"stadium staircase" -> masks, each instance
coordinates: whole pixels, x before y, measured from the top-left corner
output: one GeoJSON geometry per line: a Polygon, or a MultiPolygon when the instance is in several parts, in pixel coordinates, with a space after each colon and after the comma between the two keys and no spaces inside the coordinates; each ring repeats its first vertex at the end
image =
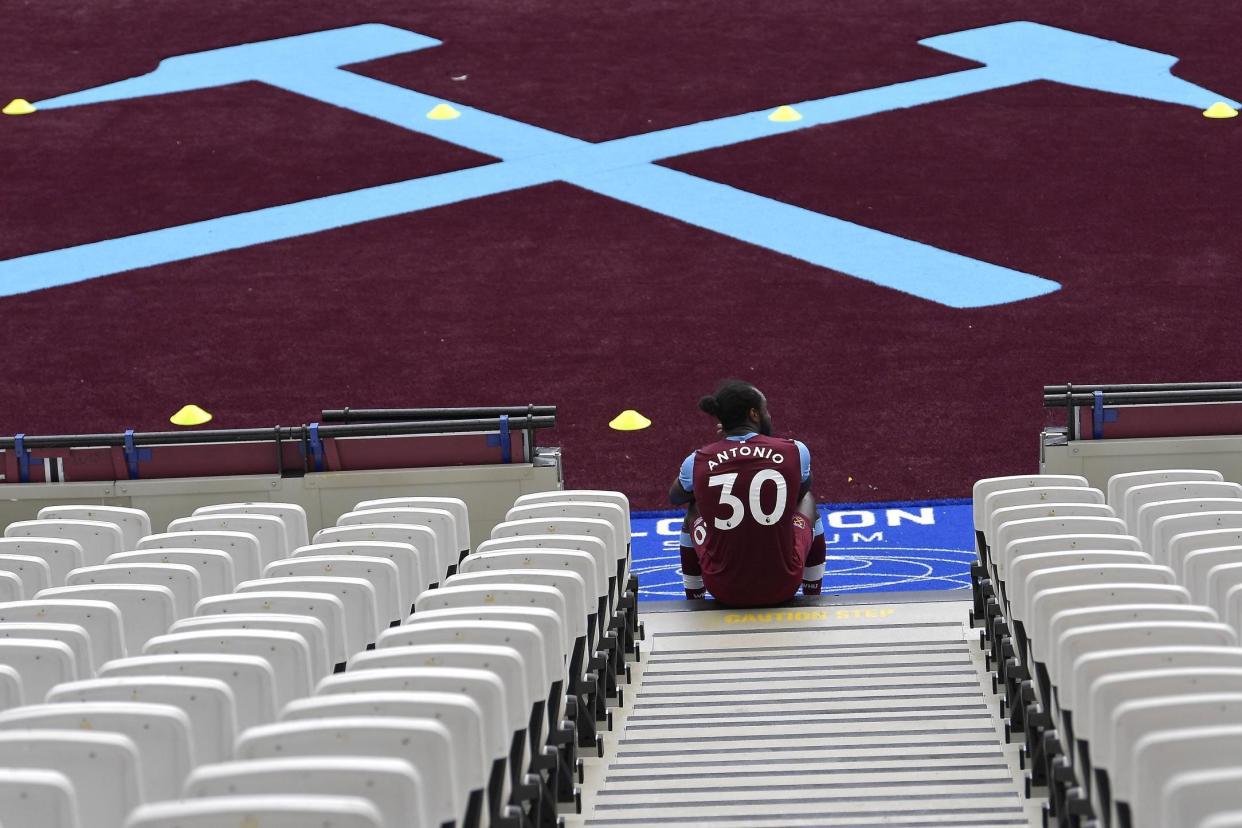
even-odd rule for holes
{"type": "Polygon", "coordinates": [[[568,821],[589,827],[738,825],[759,828],[782,826],[1038,826],[1041,800],[1024,798],[1018,744],[1009,744],[978,633],[968,626],[970,603],[959,600],[849,605],[822,598],[816,605],[753,611],[643,611],[646,640],[642,660],[631,665],[632,683],[615,715],[617,738],[607,740],[605,757],[587,762],[583,814],[568,821]]]}

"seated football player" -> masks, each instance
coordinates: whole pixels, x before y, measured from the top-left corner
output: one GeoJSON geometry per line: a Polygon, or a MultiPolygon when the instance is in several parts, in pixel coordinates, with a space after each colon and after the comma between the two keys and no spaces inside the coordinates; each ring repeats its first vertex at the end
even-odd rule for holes
{"type": "Polygon", "coordinates": [[[681,562],[686,598],[703,598],[708,590],[716,600],[726,605],[744,607],[778,604],[792,598],[801,587],[803,595],[817,595],[821,592],[826,549],[824,535],[811,492],[810,452],[801,441],[772,436],[772,423],[765,396],[752,384],[728,380],[699,402],[699,408],[717,419],[721,438],[688,455],[669,493],[673,505],[689,505],[681,533],[681,562]]]}

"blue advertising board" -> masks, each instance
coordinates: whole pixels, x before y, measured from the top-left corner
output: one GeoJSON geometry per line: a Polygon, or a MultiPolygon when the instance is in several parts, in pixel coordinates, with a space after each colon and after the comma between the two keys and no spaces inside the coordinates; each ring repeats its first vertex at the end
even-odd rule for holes
{"type": "MultiPolygon", "coordinates": [[[[823,592],[827,594],[921,590],[961,590],[969,587],[969,565],[975,559],[971,502],[967,499],[916,502],[822,505],[818,508],[825,528],[828,557],[823,592]]],[[[682,512],[668,511],[632,513],[632,570],[640,577],[640,600],[666,600],[684,597],[680,571],[679,542],[682,512]]]]}

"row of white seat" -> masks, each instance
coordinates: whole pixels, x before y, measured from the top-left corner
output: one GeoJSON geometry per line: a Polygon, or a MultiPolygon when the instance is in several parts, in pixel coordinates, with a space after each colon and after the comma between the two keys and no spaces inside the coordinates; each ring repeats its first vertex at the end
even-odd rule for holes
{"type": "Polygon", "coordinates": [[[1242,730],[1242,650],[1237,645],[1242,606],[1242,488],[1209,470],[1160,470],[1117,475],[1109,481],[1107,496],[1080,477],[1032,475],[982,480],[975,486],[975,521],[980,559],[974,571],[976,620],[983,621],[1014,726],[1025,730],[1032,783],[1049,785],[1051,813],[1061,825],[1086,825],[1095,814],[1104,825],[1195,826],[1242,807],[1242,787],[1232,787],[1216,778],[1242,779],[1242,753],[1194,751],[1195,741],[1228,745],[1242,730]]]}
{"type": "MultiPolygon", "coordinates": [[[[340,529],[376,535],[421,529],[417,544],[390,539],[338,540],[331,528],[281,558],[279,521],[286,545],[299,529],[295,508],[265,504],[231,505],[206,515],[212,524],[171,524],[178,544],[191,532],[199,543],[174,547],[178,562],[119,560],[66,574],[67,587],[44,587],[33,600],[0,605],[0,667],[10,688],[28,685],[34,699],[49,682],[48,704],[19,707],[0,715],[0,740],[32,763],[71,762],[75,751],[100,757],[113,774],[75,776],[89,791],[79,825],[114,825],[137,801],[175,798],[190,767],[234,757],[292,756],[349,739],[351,751],[406,756],[406,776],[427,777],[415,798],[428,815],[425,823],[545,820],[564,778],[572,779],[572,751],[624,669],[625,640],[633,634],[632,595],[627,589],[628,503],[614,493],[563,492],[524,497],[475,554],[462,560],[442,538],[459,539],[464,520],[433,520],[408,503],[361,504],[340,529]],[[262,576],[227,592],[229,565],[254,561],[255,542],[262,576]],[[61,731],[75,716],[88,716],[102,741],[61,731]],[[39,662],[55,651],[59,674],[39,662]],[[412,594],[415,614],[400,624],[412,594]],[[74,599],[57,590],[83,588],[74,599]],[[347,659],[348,673],[331,675],[347,659]],[[447,575],[442,589],[428,588],[447,575]]],[[[366,791],[355,773],[343,787],[324,784],[335,758],[318,768],[290,768],[312,793],[366,791]]],[[[107,523],[98,506],[89,517],[54,516],[45,531],[83,531],[71,521],[107,523]]],[[[181,806],[169,806],[133,817],[164,819],[181,806]]],[[[91,541],[80,534],[69,540],[84,551],[91,541]]],[[[238,770],[249,780],[267,778],[251,768],[238,770]]]]}

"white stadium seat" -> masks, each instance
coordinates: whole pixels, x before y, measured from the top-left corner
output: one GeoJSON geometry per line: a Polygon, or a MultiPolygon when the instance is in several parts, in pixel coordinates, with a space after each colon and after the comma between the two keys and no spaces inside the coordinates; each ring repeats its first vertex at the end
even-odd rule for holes
{"type": "Polygon", "coordinates": [[[167,587],[173,595],[173,610],[177,619],[189,615],[201,597],[201,580],[195,568],[183,564],[165,563],[107,563],[98,565],[83,567],[70,572],[66,578],[66,586],[147,584],[167,587]]]}
{"type": "Polygon", "coordinates": [[[19,706],[24,703],[24,694],[21,676],[16,668],[0,663],[0,710],[4,710],[19,706]]]}
{"type": "Polygon", "coordinates": [[[171,705],[130,702],[106,702],[100,701],[29,705],[0,713],[0,731],[20,732],[33,729],[56,730],[79,730],[119,733],[129,738],[137,750],[139,771],[144,801],[176,798],[193,764],[190,721],[184,711],[171,705]]]}
{"type": "Polygon", "coordinates": [[[1199,469],[1165,469],[1122,473],[1110,477],[1107,486],[1107,502],[1119,510],[1123,506],[1125,493],[1130,489],[1141,485],[1174,482],[1209,481],[1220,481],[1224,479],[1220,471],[1199,469]]]}
{"type": "Polygon", "coordinates": [[[0,638],[0,664],[10,667],[20,675],[23,695],[28,703],[41,702],[51,688],[57,684],[78,679],[73,649],[61,642],[54,640],[27,638],[0,638]]]}
{"type": "Polygon", "coordinates": [[[1050,645],[1047,634],[1053,619],[1060,611],[1085,607],[1130,604],[1191,604],[1189,593],[1180,585],[1158,584],[1115,584],[1083,585],[1045,590],[1032,596],[1029,603],[1030,609],[1028,627],[1033,660],[1045,663],[1050,645]]]}
{"type": "Polygon", "coordinates": [[[375,652],[380,653],[390,648],[425,645],[443,645],[462,644],[513,648],[520,654],[523,663],[529,694],[536,712],[530,723],[532,748],[537,750],[547,741],[548,729],[556,724],[546,718],[547,702],[556,682],[561,679],[563,671],[548,673],[547,653],[552,646],[558,654],[560,649],[556,643],[548,644],[535,625],[513,621],[476,621],[454,620],[416,624],[394,628],[383,634],[375,652]]]}
{"type": "Polygon", "coordinates": [[[1225,624],[1214,622],[1174,620],[1159,621],[1145,618],[1144,620],[1080,626],[1066,629],[1051,647],[1047,664],[1049,674],[1054,684],[1070,683],[1071,668],[1078,658],[1094,652],[1159,647],[1228,647],[1237,645],[1237,634],[1225,624]]]}
{"type": "MultiPolygon", "coordinates": [[[[1197,547],[1191,546],[1179,560],[1176,549],[1170,553],[1173,558],[1169,563],[1179,574],[1180,582],[1186,586],[1197,601],[1204,602],[1208,601],[1208,577],[1212,569],[1219,565],[1242,560],[1242,540],[1235,544],[1217,546],[1213,541],[1205,541],[1212,545],[1197,547]]],[[[1180,538],[1187,538],[1193,532],[1175,536],[1174,541],[1180,538]]],[[[1242,531],[1226,530],[1231,534],[1242,536],[1242,531]]],[[[1187,547],[1177,547],[1182,550],[1187,547]]],[[[1204,534],[1216,534],[1212,532],[1204,534]]]]}
{"type": "MultiPolygon", "coordinates": [[[[522,569],[563,570],[576,573],[586,585],[586,611],[592,622],[602,627],[607,625],[608,571],[599,567],[593,556],[588,553],[564,549],[517,549],[482,551],[469,556],[460,563],[459,573],[464,574],[494,570],[522,569]]],[[[593,641],[596,630],[590,631],[593,641]]]]}
{"type": "Polygon", "coordinates": [[[322,592],[276,591],[260,591],[217,596],[203,599],[196,608],[196,616],[267,613],[305,615],[315,618],[325,626],[330,660],[342,670],[349,653],[346,639],[345,606],[339,597],[322,592]]]}
{"type": "Polygon", "coordinates": [[[358,578],[310,576],[263,578],[239,583],[236,589],[238,593],[283,591],[304,593],[309,592],[330,595],[339,599],[344,607],[344,626],[347,652],[353,653],[361,651],[374,642],[380,630],[386,626],[379,619],[375,589],[369,581],[358,578]]]}
{"type": "Polygon", "coordinates": [[[468,507],[464,500],[458,498],[417,496],[378,499],[359,502],[352,511],[358,512],[399,508],[426,508],[441,509],[447,511],[452,515],[454,523],[454,539],[453,548],[462,556],[472,549],[470,533],[468,507]]]}
{"type": "MultiPolygon", "coordinates": [[[[1001,525],[1010,522],[1048,517],[1097,517],[1104,518],[1117,517],[1110,506],[1099,503],[1042,503],[1034,505],[1024,505],[1001,508],[991,513],[987,538],[994,537],[1001,525]]],[[[1097,490],[1078,489],[1073,491],[1085,492],[1097,490]]]]}
{"type": "Polygon", "coordinates": [[[1129,488],[1125,493],[1120,512],[1127,524],[1136,527],[1141,508],[1146,504],[1163,501],[1209,498],[1242,498],[1242,486],[1231,482],[1212,481],[1181,480],[1140,485],[1129,488]]]}
{"type": "Polygon", "coordinates": [[[585,667],[586,654],[583,648],[585,641],[576,634],[577,626],[568,616],[564,594],[552,587],[525,584],[500,584],[490,583],[465,586],[447,586],[422,593],[416,600],[416,615],[429,610],[460,609],[494,606],[509,606],[519,608],[541,608],[553,612],[561,621],[567,637],[566,648],[570,654],[571,676],[581,675],[585,667]]]}
{"type": "Polygon", "coordinates": [[[0,540],[0,554],[35,557],[41,559],[48,565],[50,578],[49,586],[63,585],[65,577],[70,570],[85,565],[85,555],[82,545],[75,540],[60,538],[27,537],[6,537],[0,540]]]}
{"type": "Polygon", "coordinates": [[[587,633],[588,615],[594,615],[596,608],[593,589],[589,592],[581,575],[565,569],[523,569],[479,569],[458,574],[446,581],[445,588],[493,585],[521,585],[551,587],[560,592],[565,601],[567,626],[570,636],[576,639],[586,639],[587,633]]]}
{"type": "MultiPolygon", "coordinates": [[[[1113,713],[1129,702],[1160,696],[1242,692],[1242,647],[1155,647],[1150,649],[1130,649],[1084,655],[1074,666],[1073,690],[1078,723],[1078,738],[1089,741],[1091,762],[1106,769],[1113,766],[1113,713]],[[1108,682],[1096,683],[1113,677],[1121,677],[1108,682]]],[[[1093,782],[1089,776],[1084,782],[1093,782]]]]}
{"type": "Polygon", "coordinates": [[[0,604],[0,623],[53,623],[74,624],[86,630],[90,636],[93,660],[94,665],[100,665],[112,659],[124,657],[126,653],[122,615],[116,605],[109,602],[93,600],[63,600],[41,599],[0,604]]]}
{"type": "MultiPolygon", "coordinates": [[[[1067,588],[1084,588],[1112,584],[1142,584],[1175,585],[1176,578],[1169,568],[1147,564],[1096,564],[1063,566],[1036,570],[1027,575],[1018,593],[1022,600],[1010,603],[1013,621],[1023,623],[1027,638],[1034,638],[1037,634],[1029,627],[1033,619],[1032,607],[1042,593],[1067,588]]],[[[1043,632],[1047,626],[1039,626],[1038,631],[1043,632]]]]}
{"type": "Polygon", "coordinates": [[[391,758],[342,756],[320,757],[309,756],[230,762],[200,767],[194,770],[185,786],[185,798],[193,799],[239,795],[299,795],[360,796],[368,800],[381,814],[384,828],[433,828],[425,803],[429,794],[418,772],[405,761],[391,758]]]}
{"type": "Polygon", "coordinates": [[[496,539],[529,535],[563,534],[568,535],[585,535],[598,538],[604,542],[617,569],[609,570],[609,580],[613,593],[613,606],[617,605],[626,588],[623,578],[619,576],[621,566],[625,566],[626,554],[624,546],[617,536],[613,522],[598,518],[524,518],[520,520],[507,520],[492,528],[492,538],[496,539]]]}
{"type": "Polygon", "coordinates": [[[23,595],[31,597],[40,590],[52,586],[52,575],[50,566],[43,558],[29,555],[3,554],[3,547],[0,547],[0,571],[14,574],[21,580],[23,595]]]}
{"type": "Polygon", "coordinates": [[[272,502],[239,502],[198,507],[194,512],[194,516],[222,514],[243,514],[266,515],[280,518],[285,526],[287,549],[291,550],[309,543],[309,534],[307,516],[304,508],[297,504],[272,502]]]}
{"type": "Polygon", "coordinates": [[[417,549],[411,544],[395,542],[365,541],[340,541],[336,542],[314,544],[300,547],[291,554],[292,558],[347,555],[385,558],[392,561],[399,571],[400,579],[398,583],[398,601],[402,614],[411,610],[414,597],[430,586],[431,565],[425,566],[417,549]]]}
{"type": "Polygon", "coordinates": [[[6,602],[19,601],[29,597],[25,592],[23,580],[19,575],[6,571],[0,571],[0,601],[6,602]]]}
{"type": "MultiPolygon", "coordinates": [[[[1136,752],[1137,743],[1148,734],[1208,724],[1217,725],[1231,725],[1242,724],[1242,693],[1212,693],[1164,696],[1128,701],[1114,710],[1111,723],[1113,755],[1128,756],[1136,752]]],[[[1147,823],[1154,826],[1163,824],[1157,819],[1147,819],[1147,823]]],[[[1198,819],[1172,823],[1176,825],[1194,824],[1198,819]]],[[[1242,770],[1242,761],[1233,766],[1242,770]]],[[[1160,780],[1156,784],[1159,789],[1165,780],[1160,780]]],[[[1238,806],[1242,806],[1242,800],[1235,800],[1238,806]]]]}
{"type": "Polygon", "coordinates": [[[142,801],[138,753],[132,740],[118,733],[75,730],[31,730],[0,731],[0,753],[8,767],[50,770],[63,774],[73,787],[77,802],[81,828],[122,828],[127,814],[142,801]]]}
{"type": "Polygon", "coordinates": [[[1225,498],[1236,499],[1242,494],[1236,484],[1220,481],[1204,480],[1173,480],[1164,482],[1144,484],[1130,487],[1126,490],[1121,505],[1113,504],[1127,524],[1137,531],[1140,511],[1147,504],[1163,501],[1177,501],[1207,498],[1225,498]]]}
{"type": "Polygon", "coordinates": [[[439,566],[434,574],[436,583],[440,581],[457,565],[459,552],[456,548],[456,530],[452,514],[448,510],[423,507],[398,507],[348,512],[336,520],[338,527],[384,524],[400,524],[426,527],[434,532],[434,549],[439,566]]]}
{"type": "Polygon", "coordinates": [[[618,561],[628,561],[630,538],[630,530],[626,510],[616,504],[602,501],[566,500],[549,500],[522,505],[516,505],[507,512],[505,522],[519,521],[529,519],[599,519],[608,521],[613,527],[618,561]]]}
{"type": "Polygon", "coordinates": [[[190,721],[195,765],[223,761],[231,755],[237,730],[235,697],[229,685],[218,679],[195,677],[147,675],[83,680],[56,685],[47,695],[48,704],[83,702],[135,702],[168,705],[181,709],[190,721]]]}
{"type": "Polygon", "coordinates": [[[137,546],[138,550],[198,548],[224,552],[232,559],[235,579],[239,582],[259,577],[264,563],[262,550],[258,538],[249,533],[236,531],[201,531],[170,532],[151,535],[140,540],[137,546]]]}
{"type": "Polygon", "coordinates": [[[1153,565],[1150,556],[1144,552],[1133,551],[1084,549],[1072,551],[1038,553],[1021,555],[1009,561],[1006,594],[1012,617],[1022,619],[1027,618],[1028,602],[1031,596],[1025,589],[1027,578],[1039,571],[1071,566],[1103,566],[1121,564],[1153,565]]]}
{"type": "Polygon", "coordinates": [[[991,560],[1000,579],[1007,580],[1007,562],[1017,556],[1011,545],[1024,540],[1049,536],[1058,536],[1078,534],[1112,534],[1122,536],[1127,534],[1125,524],[1118,518],[1083,517],[1059,517],[1037,518],[1010,522],[1000,526],[992,543],[991,560]]]}
{"type": "Polygon", "coordinates": [[[1236,586],[1227,592],[1222,609],[1222,620],[1242,635],[1242,589],[1236,586]]]}
{"type": "MultiPolygon", "coordinates": [[[[1168,542],[1174,533],[1167,531],[1171,524],[1164,523],[1160,538],[1155,533],[1156,522],[1162,519],[1175,516],[1187,517],[1206,513],[1237,512],[1242,511],[1242,499],[1232,498],[1198,498],[1199,499],[1164,500],[1149,502],[1140,508],[1130,530],[1140,538],[1143,548],[1162,560],[1168,560],[1168,542]]],[[[1214,521],[1191,520],[1179,521],[1177,525],[1185,527],[1182,531],[1195,531],[1218,528],[1214,521]]]]}
{"type": "Polygon", "coordinates": [[[414,548],[419,559],[421,576],[426,580],[425,588],[439,584],[445,575],[441,572],[435,531],[427,526],[395,523],[372,524],[364,523],[345,526],[328,527],[315,533],[313,540],[314,545],[343,542],[378,542],[406,544],[414,548]]]}
{"type": "Polygon", "coordinates": [[[475,621],[487,623],[502,622],[518,622],[532,625],[538,629],[543,639],[548,676],[563,681],[568,677],[570,644],[564,623],[553,611],[544,608],[491,605],[433,610],[426,610],[411,615],[402,626],[386,631],[381,636],[376,648],[388,646],[400,646],[402,631],[408,627],[416,627],[424,624],[457,623],[475,621]]]}
{"type": "Polygon", "coordinates": [[[1104,502],[1104,496],[1098,489],[1083,487],[1037,487],[993,491],[984,502],[982,531],[990,546],[995,546],[996,532],[1001,524],[1015,520],[1045,517],[1093,516],[1102,517],[1116,517],[1115,510],[1104,502]]]}
{"type": "Polygon", "coordinates": [[[1009,563],[1019,557],[1036,554],[1073,552],[1078,551],[1142,551],[1138,539],[1130,535],[1114,534],[1079,533],[1077,534],[1035,536],[1012,541],[1002,550],[993,550],[991,559],[994,570],[1008,572],[1009,563]]]}
{"type": "Polygon", "coordinates": [[[142,510],[125,507],[100,505],[60,505],[41,508],[36,516],[41,520],[54,520],[59,519],[99,521],[114,524],[122,531],[124,549],[133,549],[138,540],[151,533],[152,526],[149,516],[142,510]]]}
{"type": "Polygon", "coordinates": [[[1242,821],[1242,763],[1237,766],[1200,771],[1179,772],[1166,782],[1161,793],[1162,807],[1162,825],[1200,826],[1217,814],[1237,814],[1242,821]]]}
{"type": "Polygon", "coordinates": [[[487,806],[486,795],[491,758],[486,752],[483,734],[484,725],[482,710],[472,699],[463,694],[428,691],[393,691],[323,695],[294,701],[287,705],[280,716],[281,721],[372,716],[400,718],[406,720],[432,720],[443,724],[449,732],[453,749],[455,778],[468,790],[467,801],[458,803],[456,812],[465,814],[464,823],[476,826],[483,817],[487,806]]]}
{"type": "Polygon", "coordinates": [[[515,776],[525,772],[530,763],[531,752],[529,728],[536,711],[535,702],[529,695],[529,684],[526,668],[520,653],[515,648],[480,645],[443,645],[433,644],[392,647],[359,654],[351,659],[348,670],[374,670],[386,668],[431,667],[447,667],[489,670],[498,676],[505,688],[505,698],[508,709],[507,717],[513,728],[510,744],[510,773],[515,776]]]}
{"type": "Polygon", "coordinates": [[[125,550],[124,535],[119,527],[111,523],[96,521],[60,519],[52,520],[20,521],[9,524],[5,529],[5,538],[46,538],[76,541],[82,548],[82,565],[92,565],[102,563],[109,555],[125,550]]]}
{"type": "Polygon", "coordinates": [[[252,535],[259,543],[261,561],[263,565],[288,555],[290,548],[284,522],[281,518],[264,514],[228,513],[214,513],[176,519],[169,524],[167,533],[194,532],[238,532],[252,535]]]}
{"type": "MultiPolygon", "coordinates": [[[[1128,781],[1131,791],[1128,800],[1134,828],[1167,828],[1160,825],[1161,795],[1165,783],[1175,774],[1195,770],[1206,770],[1242,765],[1242,724],[1230,723],[1153,732],[1142,737],[1136,744],[1128,781]]],[[[1118,774],[1124,773],[1119,767],[1118,774]]]]}
{"type": "Polygon", "coordinates": [[[1062,487],[1087,488],[1089,484],[1085,477],[1072,475],[1017,475],[981,479],[974,484],[972,490],[973,514],[973,523],[976,533],[983,533],[987,528],[985,508],[986,498],[994,492],[1028,488],[1058,488],[1062,487]]]}
{"type": "MultiPolygon", "coordinates": [[[[1173,621],[1212,623],[1218,621],[1216,613],[1209,608],[1195,605],[1162,604],[1150,605],[1119,605],[1073,609],[1060,612],[1052,620],[1048,635],[1050,641],[1060,641],[1062,636],[1072,630],[1103,625],[1147,622],[1154,623],[1173,621]]],[[[1064,673],[1058,687],[1058,704],[1061,709],[1073,710],[1085,693],[1089,691],[1090,681],[1100,674],[1091,672],[1090,665],[1102,655],[1098,650],[1061,663],[1058,669],[1064,673]]],[[[1141,650],[1146,653],[1163,654],[1177,651],[1176,647],[1161,646],[1141,650]]],[[[1229,647],[1213,648],[1206,649],[1227,651],[1229,647]]],[[[1242,650],[1239,650],[1239,664],[1242,665],[1242,650]]],[[[1189,647],[1185,651],[1194,651],[1199,648],[1189,647]]]]}
{"type": "Polygon", "coordinates": [[[610,579],[615,573],[614,569],[615,563],[611,551],[601,538],[587,535],[546,534],[548,535],[523,535],[489,539],[481,542],[474,553],[483,554],[520,549],[580,551],[589,554],[596,561],[598,577],[603,584],[609,603],[603,611],[611,613],[616,606],[612,603],[616,597],[609,592],[610,579]]]}
{"type": "Polygon", "coordinates": [[[76,672],[79,677],[87,677],[93,674],[96,668],[103,663],[94,656],[89,632],[82,626],[75,624],[44,622],[0,622],[0,639],[22,638],[59,641],[67,645],[73,652],[76,672]]]}
{"type": "Polygon", "coordinates": [[[550,501],[594,501],[610,503],[622,508],[626,522],[625,526],[630,526],[630,505],[627,497],[623,492],[606,490],[567,489],[525,494],[518,497],[514,502],[514,506],[538,505],[550,501]]]}
{"type": "Polygon", "coordinates": [[[623,505],[612,499],[590,499],[583,497],[567,496],[562,492],[560,497],[547,497],[514,504],[506,515],[506,521],[522,520],[532,518],[596,518],[606,520],[612,524],[616,534],[617,542],[628,550],[630,542],[630,529],[628,504],[623,505]]]}
{"type": "Polygon", "coordinates": [[[87,600],[111,603],[119,609],[123,619],[122,629],[124,634],[126,651],[130,653],[138,653],[149,638],[164,633],[177,618],[173,593],[168,587],[144,584],[94,584],[58,587],[42,591],[34,597],[38,600],[87,600]]]}
{"type": "Polygon", "coordinates": [[[1209,570],[1207,577],[1207,604],[1215,609],[1223,617],[1227,617],[1228,598],[1230,591],[1236,586],[1242,583],[1242,561],[1218,564],[1209,570]]]}
{"type": "Polygon", "coordinates": [[[1120,755],[1112,751],[1112,716],[1117,709],[1129,701],[1171,695],[1242,692],[1242,669],[1226,667],[1184,667],[1176,669],[1157,669],[1105,674],[1094,680],[1087,695],[1087,705],[1079,705],[1087,716],[1086,723],[1091,736],[1091,753],[1095,774],[1093,794],[1103,802],[1130,802],[1132,790],[1129,786],[1135,753],[1120,755]]]}
{"type": "Polygon", "coordinates": [[[1222,529],[1242,529],[1242,516],[1237,509],[1219,510],[1166,516],[1156,520],[1151,529],[1151,538],[1153,557],[1157,562],[1166,562],[1169,558],[1168,546],[1172,538],[1187,532],[1222,529]]]}
{"type": "Polygon", "coordinates": [[[276,682],[274,670],[266,658],[250,655],[191,655],[137,656],[108,662],[98,671],[99,678],[160,677],[180,677],[216,679],[226,683],[235,698],[236,725],[239,730],[274,720],[277,712],[276,682]]]}
{"type": "Polygon", "coordinates": [[[472,699],[481,711],[484,728],[483,735],[491,766],[489,789],[491,812],[496,814],[508,802],[510,792],[509,755],[513,731],[523,726],[520,722],[510,722],[503,684],[499,676],[491,670],[437,667],[396,668],[387,667],[379,669],[361,669],[325,678],[316,688],[317,698],[343,694],[383,692],[438,692],[464,695],[472,699]]]}
{"type": "Polygon", "coordinates": [[[379,811],[363,797],[298,794],[294,796],[268,795],[216,797],[147,804],[138,809],[125,824],[126,828],[252,828],[358,828],[386,828],[379,811]]]}
{"type": "Polygon", "coordinates": [[[252,728],[242,733],[238,741],[236,753],[238,759],[264,759],[294,756],[341,756],[386,757],[404,759],[417,770],[428,792],[428,807],[435,825],[460,820],[464,814],[465,790],[454,776],[455,763],[451,735],[445,726],[433,720],[367,716],[320,719],[286,722],[252,728]]]}
{"type": "Polygon", "coordinates": [[[219,655],[253,655],[265,659],[271,666],[275,680],[276,703],[279,708],[291,700],[309,694],[313,686],[312,682],[310,652],[306,639],[296,633],[270,629],[228,629],[224,630],[199,630],[158,636],[150,640],[144,649],[144,655],[179,655],[196,654],[219,655]]]}
{"type": "Polygon", "coordinates": [[[372,585],[376,599],[376,608],[380,628],[399,623],[408,610],[409,600],[402,593],[400,571],[394,562],[385,557],[353,555],[316,555],[282,559],[266,565],[262,578],[337,577],[362,579],[372,585]]]}
{"type": "Polygon", "coordinates": [[[264,630],[281,630],[298,634],[308,643],[313,682],[333,672],[334,665],[330,657],[328,632],[322,621],[308,614],[261,613],[231,613],[196,616],[179,620],[170,628],[170,633],[205,630],[253,629],[264,630]]]}
{"type": "Polygon", "coordinates": [[[182,548],[161,548],[117,553],[107,559],[106,564],[122,564],[129,565],[143,563],[184,565],[193,568],[199,577],[201,597],[230,593],[236,584],[236,576],[232,557],[228,553],[212,549],[182,548]]]}
{"type": "Polygon", "coordinates": [[[38,826],[42,828],[78,828],[82,825],[78,813],[77,798],[72,783],[64,774],[54,770],[6,767],[0,775],[0,825],[21,826],[38,826]]]}

